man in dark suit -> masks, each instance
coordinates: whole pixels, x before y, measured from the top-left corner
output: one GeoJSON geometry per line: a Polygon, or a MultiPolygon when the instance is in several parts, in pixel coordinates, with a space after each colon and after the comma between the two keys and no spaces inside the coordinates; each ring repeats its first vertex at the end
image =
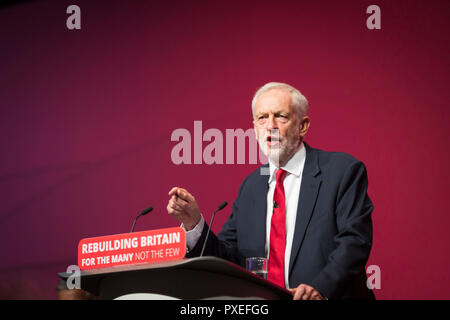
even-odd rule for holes
{"type": "MultiPolygon", "coordinates": [[[[337,152],[326,152],[309,147],[303,140],[310,125],[307,99],[296,89],[284,83],[267,83],[256,92],[252,102],[255,132],[261,149],[269,157],[269,163],[249,175],[242,184],[234,204],[232,213],[217,236],[211,233],[205,250],[205,254],[219,256],[243,266],[247,257],[268,257],[268,279],[273,282],[290,290],[294,299],[311,299],[374,298],[372,291],[367,288],[365,268],[372,245],[372,225],[371,216],[373,206],[367,194],[368,180],[364,164],[350,155],[337,152]]],[[[187,233],[188,256],[196,256],[200,253],[208,228],[201,214],[195,198],[185,189],[174,187],[169,193],[168,213],[181,222],[187,233]]]]}

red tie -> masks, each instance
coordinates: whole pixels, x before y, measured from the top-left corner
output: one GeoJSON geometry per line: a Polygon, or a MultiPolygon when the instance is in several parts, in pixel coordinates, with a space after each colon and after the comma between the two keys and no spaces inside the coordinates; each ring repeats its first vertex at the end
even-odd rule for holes
{"type": "Polygon", "coordinates": [[[286,239],[286,220],[285,197],[285,193],[283,183],[284,178],[287,172],[279,168],[276,175],[276,183],[273,200],[274,207],[273,208],[273,214],[271,219],[270,242],[270,248],[268,264],[268,279],[281,287],[285,287],[284,276],[285,257],[286,239]]]}

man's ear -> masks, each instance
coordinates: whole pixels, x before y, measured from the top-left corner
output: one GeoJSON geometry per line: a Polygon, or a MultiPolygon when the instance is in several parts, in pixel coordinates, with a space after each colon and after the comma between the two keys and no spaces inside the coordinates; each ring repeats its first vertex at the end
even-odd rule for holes
{"type": "Polygon", "coordinates": [[[302,119],[300,127],[300,132],[299,134],[301,138],[305,138],[304,137],[307,133],[311,122],[310,118],[308,116],[304,116],[302,119]]]}

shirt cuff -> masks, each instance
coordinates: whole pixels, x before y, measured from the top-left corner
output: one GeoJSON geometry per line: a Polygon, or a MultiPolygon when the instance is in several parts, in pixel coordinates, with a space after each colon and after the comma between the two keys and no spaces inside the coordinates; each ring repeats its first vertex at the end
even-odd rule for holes
{"type": "Polygon", "coordinates": [[[187,231],[183,223],[181,226],[186,232],[186,242],[187,250],[189,251],[193,249],[197,243],[202,233],[204,227],[205,221],[202,215],[200,220],[195,227],[191,230],[187,231]]]}

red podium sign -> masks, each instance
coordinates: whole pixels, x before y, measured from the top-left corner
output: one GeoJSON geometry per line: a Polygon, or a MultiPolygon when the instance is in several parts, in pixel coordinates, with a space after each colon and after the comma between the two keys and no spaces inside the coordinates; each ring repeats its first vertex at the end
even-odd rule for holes
{"type": "Polygon", "coordinates": [[[81,270],[95,269],[122,265],[160,262],[180,259],[184,257],[186,252],[186,238],[184,229],[179,227],[169,228],[129,233],[82,239],[78,245],[78,265],[81,270]]]}

